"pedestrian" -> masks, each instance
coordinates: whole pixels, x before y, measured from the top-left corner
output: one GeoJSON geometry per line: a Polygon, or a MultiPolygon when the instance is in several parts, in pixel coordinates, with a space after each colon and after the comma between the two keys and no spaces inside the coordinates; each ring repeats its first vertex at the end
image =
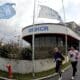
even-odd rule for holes
{"type": "Polygon", "coordinates": [[[63,79],[62,78],[62,71],[61,70],[62,62],[64,59],[64,57],[61,52],[60,52],[58,47],[57,47],[55,48],[54,49],[54,59],[56,63],[56,68],[55,69],[56,71],[59,75],[59,80],[63,79]]]}
{"type": "Polygon", "coordinates": [[[77,66],[79,55],[79,51],[77,50],[72,46],[69,51],[68,53],[72,67],[73,72],[72,73],[72,78],[71,79],[73,80],[76,74],[77,70],[77,66]]]}

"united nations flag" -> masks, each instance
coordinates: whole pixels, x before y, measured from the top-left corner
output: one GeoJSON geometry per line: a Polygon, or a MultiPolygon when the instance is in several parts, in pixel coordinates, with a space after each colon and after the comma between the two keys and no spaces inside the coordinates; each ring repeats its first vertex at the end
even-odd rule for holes
{"type": "Polygon", "coordinates": [[[16,14],[16,12],[13,6],[17,5],[14,3],[6,3],[0,6],[0,19],[8,19],[12,17],[16,14]]]}

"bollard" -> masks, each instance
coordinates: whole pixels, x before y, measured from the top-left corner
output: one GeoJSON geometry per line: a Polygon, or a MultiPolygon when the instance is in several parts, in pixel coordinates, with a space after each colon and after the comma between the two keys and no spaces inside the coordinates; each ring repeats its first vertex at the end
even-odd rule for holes
{"type": "Polygon", "coordinates": [[[8,70],[8,78],[11,79],[12,77],[12,68],[11,64],[7,64],[6,66],[8,70]]]}

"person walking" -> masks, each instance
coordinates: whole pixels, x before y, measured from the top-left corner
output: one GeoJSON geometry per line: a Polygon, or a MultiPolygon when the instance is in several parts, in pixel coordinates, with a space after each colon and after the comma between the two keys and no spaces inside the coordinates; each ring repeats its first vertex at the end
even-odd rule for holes
{"type": "Polygon", "coordinates": [[[77,70],[77,66],[79,55],[79,51],[77,50],[72,46],[69,51],[68,53],[72,67],[73,72],[72,73],[72,78],[71,79],[73,80],[76,74],[77,70]]]}
{"type": "Polygon", "coordinates": [[[56,68],[55,69],[56,71],[59,75],[59,80],[62,80],[62,74],[61,70],[62,62],[64,59],[64,57],[61,52],[60,52],[58,47],[54,48],[54,59],[56,63],[56,68]]]}

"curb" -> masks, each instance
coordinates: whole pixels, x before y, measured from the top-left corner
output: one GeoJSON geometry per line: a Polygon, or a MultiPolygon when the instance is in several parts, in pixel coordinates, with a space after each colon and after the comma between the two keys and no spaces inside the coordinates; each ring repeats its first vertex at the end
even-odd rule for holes
{"type": "Polygon", "coordinates": [[[17,80],[15,79],[9,79],[4,77],[0,77],[0,80],[17,80]]]}
{"type": "MultiPolygon", "coordinates": [[[[57,73],[53,73],[55,74],[48,75],[48,76],[35,79],[32,80],[40,80],[48,78],[53,77],[59,74],[57,73]]],[[[63,69],[63,71],[65,71],[70,68],[70,64],[69,66],[63,69]]]]}

